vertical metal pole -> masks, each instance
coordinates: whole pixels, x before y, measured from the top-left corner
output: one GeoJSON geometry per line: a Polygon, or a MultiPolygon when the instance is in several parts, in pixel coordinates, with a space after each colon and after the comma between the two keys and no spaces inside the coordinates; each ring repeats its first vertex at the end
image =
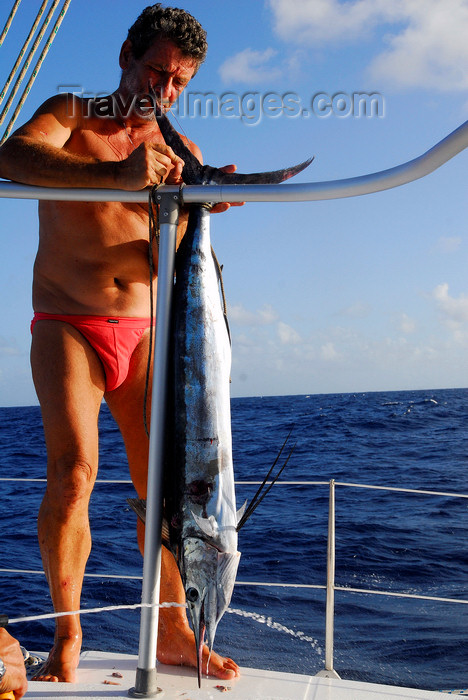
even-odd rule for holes
{"type": "Polygon", "coordinates": [[[325,651],[325,669],[329,671],[333,670],[334,621],[334,594],[335,572],[335,481],[330,480],[329,499],[328,534],[327,551],[327,590],[326,613],[326,628],[325,651]]]}
{"type": "Polygon", "coordinates": [[[327,575],[326,598],[325,648],[325,669],[315,675],[334,678],[340,678],[333,667],[334,629],[334,597],[335,575],[335,481],[332,479],[329,486],[329,503],[328,526],[327,553],[327,575]]]}
{"type": "Polygon", "coordinates": [[[142,607],[141,616],[138,667],[136,673],[135,687],[128,691],[130,696],[139,698],[152,697],[162,692],[157,686],[156,662],[159,607],[161,551],[162,489],[164,458],[164,442],[167,375],[172,296],[174,280],[174,267],[179,207],[179,194],[159,194],[160,204],[159,218],[160,232],[156,318],[152,397],[146,514],[145,546],[143,570],[142,603],[151,607],[142,607]]]}

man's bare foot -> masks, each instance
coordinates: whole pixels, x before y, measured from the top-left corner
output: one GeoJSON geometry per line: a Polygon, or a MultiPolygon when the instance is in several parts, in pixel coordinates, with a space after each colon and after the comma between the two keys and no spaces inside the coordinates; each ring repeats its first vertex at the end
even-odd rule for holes
{"type": "Polygon", "coordinates": [[[65,682],[75,683],[76,678],[76,669],[78,665],[81,647],[81,635],[72,638],[62,639],[58,639],[55,643],[44,665],[37,674],[33,677],[32,681],[65,682]]]}
{"type": "MultiPolygon", "coordinates": [[[[197,667],[197,654],[193,632],[187,622],[181,621],[174,625],[173,619],[170,626],[166,625],[160,616],[160,622],[158,640],[158,661],[165,664],[197,667]]],[[[240,668],[232,659],[221,656],[214,651],[210,654],[206,644],[203,653],[203,662],[202,673],[225,680],[231,680],[240,675],[240,668]]]]}

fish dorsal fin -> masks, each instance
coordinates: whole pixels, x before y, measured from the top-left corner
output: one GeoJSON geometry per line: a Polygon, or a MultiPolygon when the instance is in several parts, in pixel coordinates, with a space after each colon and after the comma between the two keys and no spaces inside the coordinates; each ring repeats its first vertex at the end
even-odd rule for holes
{"type": "Polygon", "coordinates": [[[203,518],[196,515],[192,510],[192,515],[196,523],[199,528],[206,536],[210,537],[214,537],[218,532],[219,528],[216,520],[214,516],[212,515],[207,518],[203,518]]]}
{"type": "Polygon", "coordinates": [[[242,506],[237,510],[236,515],[236,522],[238,525],[243,516],[247,507],[248,501],[247,499],[242,506]]]}

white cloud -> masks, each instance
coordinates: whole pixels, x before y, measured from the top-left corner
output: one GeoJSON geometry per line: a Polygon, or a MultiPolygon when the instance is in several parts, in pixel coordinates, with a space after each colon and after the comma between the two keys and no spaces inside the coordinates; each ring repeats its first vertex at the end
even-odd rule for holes
{"type": "Polygon", "coordinates": [[[416,332],[416,324],[415,320],[410,317],[405,313],[401,313],[401,314],[398,318],[397,322],[397,326],[402,333],[406,334],[410,334],[416,332]]]}
{"type": "Polygon", "coordinates": [[[368,317],[372,310],[370,305],[364,302],[358,301],[345,308],[338,312],[338,315],[347,317],[352,318],[363,318],[368,317]]]}
{"type": "Polygon", "coordinates": [[[294,345],[299,344],[302,340],[301,336],[292,327],[287,324],[283,322],[279,321],[277,327],[278,336],[282,344],[289,345],[294,345]]]}
{"type": "Polygon", "coordinates": [[[320,355],[323,360],[328,361],[333,361],[339,359],[339,354],[335,348],[334,342],[328,342],[321,346],[320,355]]]}
{"type": "MultiPolygon", "coordinates": [[[[468,351],[468,324],[452,324],[450,333],[434,333],[418,327],[414,332],[402,334],[402,327],[411,330],[413,322],[409,316],[402,314],[393,317],[394,330],[389,326],[376,333],[372,328],[357,330],[353,327],[333,326],[318,328],[301,335],[283,321],[244,330],[238,335],[233,331],[233,395],[264,394],[374,390],[385,388],[405,388],[447,386],[460,386],[460,376],[466,376],[466,358],[468,351]]],[[[452,299],[443,284],[433,291],[440,304],[447,305],[452,316],[468,318],[468,298],[452,299]],[[450,305],[455,302],[455,311],[450,305]]]]}
{"type": "Polygon", "coordinates": [[[468,88],[468,2],[464,0],[423,0],[414,0],[408,4],[408,26],[400,33],[389,38],[389,48],[376,58],[371,67],[371,76],[378,79],[383,78],[400,85],[408,87],[418,86],[426,88],[435,88],[442,91],[453,90],[458,91],[468,88]]]}
{"type": "Polygon", "coordinates": [[[271,60],[275,57],[277,53],[274,49],[270,48],[263,51],[259,51],[247,48],[227,59],[219,68],[219,73],[224,83],[231,84],[237,82],[249,84],[262,84],[269,81],[277,79],[281,74],[281,70],[271,65],[271,60]]]}
{"type": "Polygon", "coordinates": [[[450,253],[454,252],[460,248],[462,242],[462,238],[458,236],[451,237],[440,237],[435,245],[437,252],[446,253],[450,253]]]}
{"type": "Polygon", "coordinates": [[[446,282],[435,287],[432,293],[432,297],[436,301],[437,307],[443,318],[451,327],[457,327],[458,325],[468,321],[468,297],[462,294],[457,298],[449,296],[449,286],[446,282]]]}
{"type": "Polygon", "coordinates": [[[459,91],[468,88],[468,0],[371,0],[350,0],[346,3],[335,0],[303,0],[293,3],[288,0],[268,0],[273,13],[275,31],[285,41],[312,46],[336,43],[340,46],[370,39],[377,29],[384,30],[387,47],[374,59],[369,67],[370,76],[375,80],[384,80],[401,87],[420,87],[459,91]]]}
{"type": "Polygon", "coordinates": [[[332,41],[353,42],[370,31],[377,22],[393,14],[396,6],[401,3],[396,0],[390,4],[387,0],[359,0],[351,2],[341,3],[336,0],[304,0],[292,3],[288,0],[268,0],[274,15],[276,33],[284,40],[307,44],[321,44],[332,41]]]}
{"type": "Polygon", "coordinates": [[[228,313],[229,320],[240,325],[251,326],[268,325],[273,323],[278,320],[278,314],[271,305],[266,304],[255,312],[250,311],[246,309],[241,304],[229,306],[228,313]]]}
{"type": "Polygon", "coordinates": [[[7,339],[0,335],[0,356],[6,356],[19,355],[20,353],[16,341],[7,339]]]}

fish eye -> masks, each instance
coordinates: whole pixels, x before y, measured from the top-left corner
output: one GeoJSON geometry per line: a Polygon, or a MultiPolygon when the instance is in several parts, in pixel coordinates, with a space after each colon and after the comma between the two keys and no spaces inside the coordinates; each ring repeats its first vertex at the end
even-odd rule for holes
{"type": "Polygon", "coordinates": [[[199,597],[199,594],[196,588],[191,587],[187,589],[186,593],[186,597],[188,601],[193,603],[197,601],[199,597]]]}

